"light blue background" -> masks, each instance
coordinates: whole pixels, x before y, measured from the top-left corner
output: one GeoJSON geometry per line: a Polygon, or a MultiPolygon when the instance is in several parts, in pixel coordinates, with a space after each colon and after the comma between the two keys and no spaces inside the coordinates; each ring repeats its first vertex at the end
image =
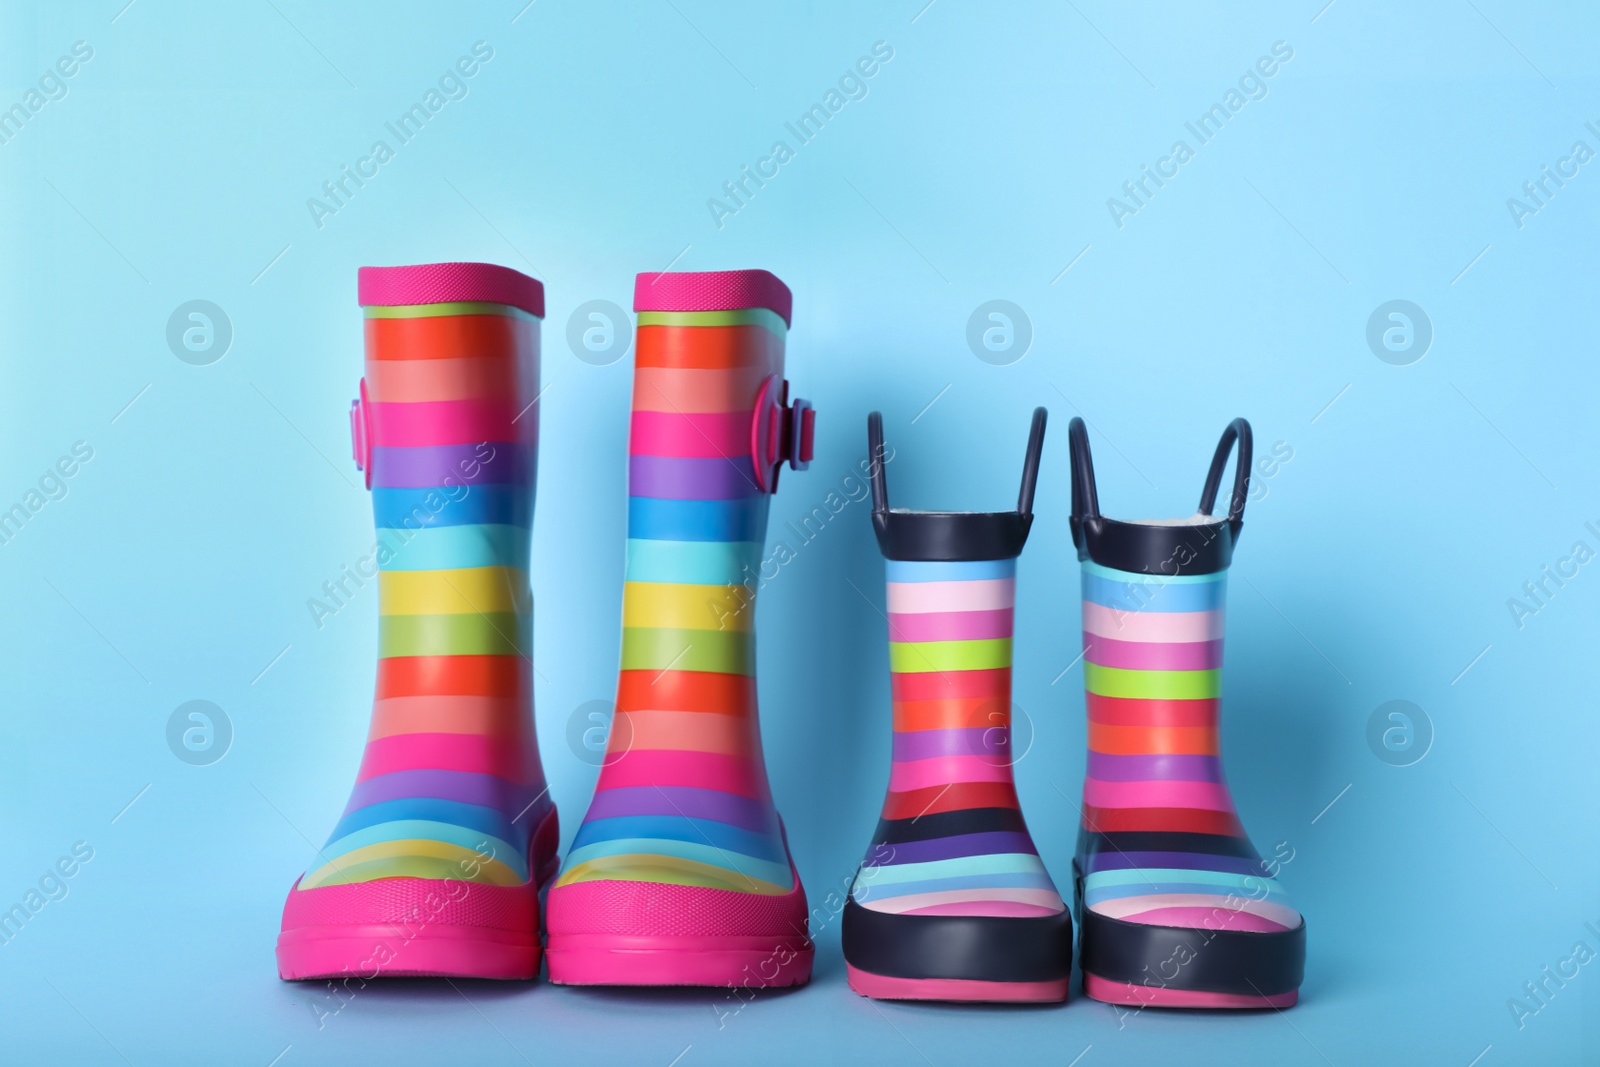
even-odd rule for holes
{"type": "MultiPolygon", "coordinates": [[[[0,954],[5,1059],[81,1063],[398,1063],[966,1063],[986,1054],[1039,1063],[1562,1063],[1600,1056],[1600,964],[1587,965],[1519,1030],[1507,1002],[1600,926],[1595,652],[1600,565],[1589,564],[1519,630],[1506,601],[1581,540],[1598,550],[1594,257],[1600,162],[1590,163],[1519,230],[1505,201],[1593,132],[1600,22],[1592,5],[1475,0],[1177,4],[727,3],[341,4],[100,0],[3,6],[0,105],[9,106],[80,38],[95,55],[0,153],[0,503],[9,506],[80,439],[95,455],[0,553],[0,902],[10,904],[78,840],[95,856],[0,954]],[[305,601],[371,544],[369,502],[348,460],[346,409],[361,368],[358,265],[486,259],[537,274],[549,288],[535,569],[538,732],[569,837],[596,773],[565,742],[574,709],[612,696],[617,659],[631,359],[596,368],[564,341],[572,309],[597,298],[628,306],[635,271],[768,267],[796,292],[789,376],[821,412],[815,468],[785,475],[774,528],[817,505],[864,453],[865,413],[885,411],[897,504],[968,509],[1010,506],[1031,407],[1052,411],[1031,542],[1020,566],[1015,697],[1035,732],[1018,784],[1045,861],[1067,883],[1085,758],[1075,563],[1067,527],[1066,419],[1090,420],[1105,511],[1130,518],[1190,511],[1216,434],[1236,414],[1294,454],[1256,494],[1231,583],[1224,737],[1237,803],[1259,846],[1293,845],[1283,877],[1310,920],[1304,1003],[1287,1014],[1132,1016],[1083,999],[1046,1011],[893,1005],[848,993],[834,924],[821,929],[814,983],[743,1007],[709,991],[641,995],[478,983],[371,986],[318,1029],[319,987],[279,983],[272,954],[282,897],[342,808],[364,737],[375,662],[376,594],[369,589],[318,630],[305,601]],[[305,203],[479,39],[495,58],[320,230],[305,203]],[[1295,51],[1267,88],[1119,230],[1105,204],[1279,40],[1295,51]],[[705,203],[881,39],[895,58],[720,230],[705,203]],[[236,734],[220,763],[189,767],[166,747],[167,716],[193,698],[224,707],[236,734]],[[197,297],[224,307],[236,336],[215,365],[181,363],[163,337],[172,309],[197,297]],[[1366,346],[1367,316],[1391,298],[1419,303],[1436,331],[1425,359],[1393,367],[1366,346]],[[1425,759],[1397,769],[1368,748],[1368,717],[1392,698],[1419,704],[1437,735],[1425,759]],[[964,341],[969,314],[997,297],[1024,307],[1035,336],[1012,366],[980,362],[964,341]]],[[[868,841],[887,776],[890,731],[881,566],[863,504],[854,504],[769,585],[760,610],[763,721],[774,787],[812,897],[843,884],[868,841]]]]}

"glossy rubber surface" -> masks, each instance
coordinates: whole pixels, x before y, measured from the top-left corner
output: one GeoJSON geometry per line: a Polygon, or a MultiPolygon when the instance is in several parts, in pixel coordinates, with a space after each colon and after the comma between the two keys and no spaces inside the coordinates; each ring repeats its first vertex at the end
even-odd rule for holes
{"type": "Polygon", "coordinates": [[[1249,490],[1250,429],[1242,419],[1230,424],[1214,454],[1196,516],[1167,523],[1110,523],[1089,531],[1099,506],[1083,423],[1072,426],[1074,529],[1082,562],[1082,631],[1089,748],[1076,861],[1081,966],[1101,990],[1128,984],[1155,992],[1194,994],[1184,1006],[1207,1006],[1205,993],[1225,1005],[1230,997],[1281,998],[1299,989],[1305,959],[1305,924],[1277,874],[1296,857],[1293,845],[1279,841],[1264,860],[1240,824],[1223,772],[1219,721],[1227,570],[1249,490]],[[1240,459],[1226,520],[1211,517],[1229,450],[1237,442],[1240,459]],[[1223,538],[1227,550],[1149,556],[1198,538],[1223,538]]]}
{"type": "Polygon", "coordinates": [[[770,498],[757,479],[750,441],[758,400],[770,380],[782,381],[789,290],[765,271],[639,276],[637,310],[675,313],[638,327],[629,458],[628,538],[623,599],[623,638],[615,715],[593,799],[548,900],[552,980],[575,984],[789,984],[809,977],[811,947],[806,935],[806,905],[768,784],[759,735],[753,627],[770,498]],[[729,309],[767,311],[730,323],[729,309]]]}
{"type": "MultiPolygon", "coordinates": [[[[1012,649],[1017,558],[990,558],[996,550],[1020,551],[1030,525],[1034,477],[1043,440],[1045,412],[1035,412],[1017,511],[989,517],[963,513],[918,513],[917,536],[890,537],[905,512],[891,512],[882,464],[873,467],[874,523],[886,562],[893,743],[888,788],[876,832],[852,883],[840,933],[854,988],[865,995],[917,999],[1064,1000],[1072,961],[1072,920],[1023,820],[1014,783],[1015,751],[1011,734],[1012,649]],[[1007,537],[973,536],[972,519],[988,517],[1004,519],[1007,537]],[[956,551],[971,552],[971,558],[948,559],[956,551]]],[[[881,418],[869,418],[869,455],[883,456],[881,418]]]]}
{"type": "Polygon", "coordinates": [[[524,308],[488,300],[496,296],[543,309],[539,282],[491,264],[437,264],[363,271],[361,294],[371,302],[423,295],[442,302],[376,308],[365,319],[367,377],[352,418],[358,460],[366,465],[377,532],[370,551],[324,586],[321,607],[332,615],[368,585],[376,585],[379,664],[368,739],[349,802],[320,852],[320,863],[302,876],[286,901],[280,959],[285,977],[306,977],[339,965],[365,966],[373,943],[385,946],[379,972],[532,978],[538,967],[539,888],[554,865],[556,820],[541,766],[532,720],[532,601],[528,573],[538,435],[539,321],[524,308]],[[371,928],[386,924],[408,931],[374,942],[371,928]]]}

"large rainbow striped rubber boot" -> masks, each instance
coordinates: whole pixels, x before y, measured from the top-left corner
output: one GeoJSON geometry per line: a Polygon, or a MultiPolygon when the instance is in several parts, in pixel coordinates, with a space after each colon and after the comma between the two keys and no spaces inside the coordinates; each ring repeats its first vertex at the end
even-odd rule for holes
{"type": "Polygon", "coordinates": [[[1215,451],[1196,514],[1175,520],[1121,521],[1101,517],[1088,438],[1081,419],[1070,423],[1073,537],[1082,565],[1084,662],[1089,749],[1075,870],[1080,929],[1080,964],[1088,997],[1118,1005],[1190,1008],[1282,1008],[1296,1003],[1304,967],[1305,925],[1276,876],[1294,852],[1285,842],[1263,861],[1241,826],[1222,772],[1218,726],[1225,584],[1248,493],[1252,431],[1243,418],[1230,423],[1215,451]],[[1237,441],[1237,468],[1226,517],[1211,514],[1227,461],[1237,441]]]}
{"type": "Polygon", "coordinates": [[[621,662],[614,719],[594,796],[548,902],[550,980],[573,985],[771,987],[804,983],[813,964],[806,901],[769,788],[758,729],[753,622],[770,503],[782,461],[803,470],[811,458],[814,414],[806,401],[788,402],[783,362],[792,301],[788,287],[765,270],[642,274],[636,280],[637,342],[629,453],[629,498],[621,662]]]}
{"type": "Polygon", "coordinates": [[[485,264],[448,263],[360,270],[358,289],[365,316],[365,378],[351,412],[353,448],[373,498],[377,543],[356,569],[377,579],[380,623],[376,692],[366,750],[348,803],[317,860],[288,894],[277,951],[280,975],[285,979],[434,975],[508,979],[533,979],[540,969],[539,890],[556,872],[559,829],[540,763],[532,719],[532,605],[529,564],[538,429],[539,327],[544,308],[542,283],[509,269],[485,264]]]}
{"type": "Polygon", "coordinates": [[[842,937],[849,984],[857,993],[874,998],[965,1001],[1058,1002],[1067,999],[1072,959],[1072,920],[1026,829],[1014,784],[1010,731],[1012,643],[1016,564],[1032,525],[1032,500],[1047,416],[1043,407],[1034,412],[1017,511],[996,513],[919,512],[889,509],[880,414],[868,417],[874,527],[886,564],[893,722],[893,761],[882,816],[844,907],[842,937]]]}

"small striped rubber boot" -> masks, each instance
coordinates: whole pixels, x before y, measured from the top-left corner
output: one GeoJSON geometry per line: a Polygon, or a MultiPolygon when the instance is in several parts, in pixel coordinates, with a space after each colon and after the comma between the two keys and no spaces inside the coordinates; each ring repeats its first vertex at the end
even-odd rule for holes
{"type": "Polygon", "coordinates": [[[1082,565],[1084,666],[1089,747],[1075,875],[1084,989],[1089,997],[1118,1005],[1190,1008],[1282,1008],[1296,1003],[1304,965],[1305,925],[1276,876],[1294,853],[1286,842],[1264,861],[1242,829],[1222,773],[1218,723],[1225,584],[1248,492],[1252,432],[1243,418],[1230,423],[1215,452],[1196,515],[1176,520],[1127,522],[1101,517],[1088,441],[1082,420],[1073,419],[1069,432],[1072,462],[1072,532],[1082,565]],[[1211,515],[1225,467],[1237,441],[1237,470],[1226,517],[1211,515]]]}
{"type": "Polygon", "coordinates": [[[783,360],[793,298],[786,286],[765,270],[639,275],[636,282],[637,344],[629,451],[629,496],[621,662],[614,718],[594,796],[548,901],[550,980],[572,985],[771,987],[801,984],[810,977],[813,949],[808,933],[806,901],[769,788],[759,736],[753,626],[770,503],[782,461],[802,470],[811,460],[813,413],[805,401],[788,402],[783,360]]]}
{"type": "Polygon", "coordinates": [[[1015,789],[1010,731],[1012,642],[1016,565],[1032,523],[1031,505],[1047,415],[1041,407],[1034,414],[1017,511],[997,513],[915,512],[888,508],[881,416],[868,418],[874,528],[886,562],[894,756],[880,822],[850,891],[843,915],[842,940],[850,987],[861,995],[878,998],[963,1001],[1058,1002],[1067,999],[1072,957],[1072,920],[1026,828],[1015,789]]]}
{"type": "Polygon", "coordinates": [[[539,892],[557,868],[557,812],[548,797],[532,722],[532,604],[529,563],[538,427],[539,325],[544,309],[542,284],[513,270],[488,264],[450,263],[360,270],[358,288],[365,315],[365,378],[351,412],[353,450],[372,494],[376,541],[342,584],[345,597],[375,578],[380,629],[376,692],[366,749],[348,804],[316,860],[287,896],[277,950],[280,977],[290,979],[433,975],[507,979],[533,979],[541,965],[539,892]]]}

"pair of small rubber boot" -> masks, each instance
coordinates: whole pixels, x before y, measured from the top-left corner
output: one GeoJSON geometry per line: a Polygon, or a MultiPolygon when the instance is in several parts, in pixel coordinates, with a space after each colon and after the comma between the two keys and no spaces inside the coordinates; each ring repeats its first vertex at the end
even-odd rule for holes
{"type": "Polygon", "coordinates": [[[752,624],[770,500],[782,462],[803,470],[811,457],[814,414],[805,400],[789,404],[783,365],[792,294],[768,271],[642,274],[636,280],[637,339],[629,454],[629,504],[621,666],[613,725],[593,801],[562,866],[557,815],[546,785],[532,724],[532,610],[529,559],[539,421],[539,329],[545,301],[540,282],[500,266],[456,263],[360,270],[358,295],[365,314],[365,378],[351,412],[352,446],[373,498],[380,621],[378,676],[370,732],[350,801],[313,866],[288,893],[276,954],[283,979],[431,976],[533,979],[547,957],[551,980],[568,984],[782,986],[806,982],[813,961],[805,900],[768,787],[758,732],[752,624]]]}
{"type": "MultiPolygon", "coordinates": [[[[1305,926],[1275,877],[1286,856],[1262,860],[1240,826],[1219,762],[1218,712],[1225,577],[1242,524],[1251,459],[1250,426],[1241,418],[1228,427],[1214,455],[1196,515],[1171,521],[1124,522],[1100,516],[1089,444],[1081,419],[1071,422],[1072,533],[1082,565],[1084,666],[1089,752],[1073,881],[1084,989],[1090,998],[1122,1005],[1197,1008],[1282,1008],[1296,1002],[1303,969],[1305,926]],[[1237,441],[1238,465],[1227,515],[1211,515],[1226,461],[1237,441]]],[[[1011,676],[1015,564],[1027,539],[1046,413],[1035,410],[1017,510],[998,514],[891,510],[882,463],[873,463],[873,522],[886,561],[893,710],[893,765],[880,823],[853,883],[841,928],[850,986],[859,994],[878,998],[1052,1003],[1066,999],[1072,968],[1072,919],[1024,824],[1013,779],[1011,676]]],[[[868,419],[872,456],[883,457],[881,418],[868,419]]]]}

